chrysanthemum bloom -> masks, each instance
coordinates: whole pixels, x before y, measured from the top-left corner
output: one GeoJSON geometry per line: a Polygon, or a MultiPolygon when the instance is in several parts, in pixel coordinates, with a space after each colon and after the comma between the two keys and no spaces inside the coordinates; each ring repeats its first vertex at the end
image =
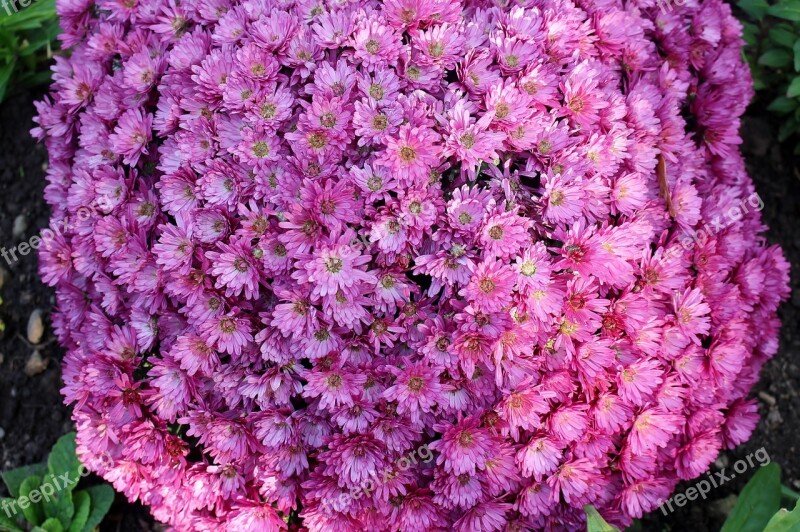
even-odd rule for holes
{"type": "Polygon", "coordinates": [[[50,153],[45,196],[53,210],[53,233],[40,250],[41,277],[56,289],[55,331],[65,349],[63,394],[74,407],[79,454],[88,465],[177,531],[428,531],[583,530],[589,503],[619,527],[656,508],[678,482],[702,475],[720,451],[745,442],[757,423],[757,408],[749,393],[762,366],[777,350],[777,307],[787,296],[787,264],[778,248],[765,245],[758,198],[737,149],[739,118],[751,94],[747,66],[740,60],[741,30],[722,0],[676,4],[666,14],[653,2],[488,2],[481,0],[294,1],[236,0],[104,2],[58,2],[67,54],[56,59],[52,96],[38,104],[37,135],[50,153]]]}

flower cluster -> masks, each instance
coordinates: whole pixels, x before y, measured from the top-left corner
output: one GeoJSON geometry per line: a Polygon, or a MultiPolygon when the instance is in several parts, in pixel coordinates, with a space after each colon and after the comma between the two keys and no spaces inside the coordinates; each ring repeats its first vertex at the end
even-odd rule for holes
{"type": "Polygon", "coordinates": [[[593,504],[609,521],[623,525],[656,507],[682,479],[696,478],[725,449],[745,441],[757,422],[756,406],[747,396],[763,364],[777,350],[777,306],[787,295],[788,266],[779,248],[766,246],[759,212],[750,205],[754,190],[737,148],[739,119],[752,92],[747,68],[740,58],[741,29],[722,0],[686,3],[664,14],[653,0],[517,0],[196,0],[61,0],[58,4],[68,56],[56,58],[52,96],[38,104],[37,135],[51,154],[46,192],[54,225],[71,219],[70,230],[48,241],[40,254],[42,277],[57,290],[55,329],[67,352],[63,368],[66,402],[73,404],[81,458],[132,499],[139,499],[177,530],[273,531],[300,526],[312,531],[476,531],[581,528],[584,505],[593,504]],[[734,209],[737,221],[693,240],[688,237],[734,209]],[[403,459],[424,445],[432,460],[403,459]],[[74,221],[79,209],[89,206],[94,214],[74,221]]]}

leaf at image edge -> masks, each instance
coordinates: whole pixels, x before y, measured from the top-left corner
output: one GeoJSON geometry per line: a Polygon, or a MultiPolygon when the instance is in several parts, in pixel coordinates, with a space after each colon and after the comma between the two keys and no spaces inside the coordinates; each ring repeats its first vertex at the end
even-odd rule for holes
{"type": "Polygon", "coordinates": [[[40,528],[48,532],[64,532],[63,526],[59,520],[55,518],[48,518],[45,522],[40,525],[40,528]]]}
{"type": "Polygon", "coordinates": [[[797,108],[797,100],[787,97],[781,96],[772,101],[767,107],[767,110],[777,113],[782,114],[790,113],[792,111],[797,108]]]}
{"type": "Polygon", "coordinates": [[[782,68],[788,66],[792,61],[792,55],[786,50],[777,48],[773,48],[765,52],[760,56],[758,57],[757,64],[773,68],[782,68]]]}
{"type": "Polygon", "coordinates": [[[761,20],[767,12],[769,5],[766,0],[739,0],[736,5],[756,20],[761,20]]]}
{"type": "Polygon", "coordinates": [[[800,38],[794,43],[793,48],[794,64],[794,68],[796,72],[800,72],[800,38]]]}
{"type": "Polygon", "coordinates": [[[593,505],[588,505],[583,507],[586,514],[587,522],[587,532],[619,532],[618,529],[608,524],[599,513],[593,505]]]}
{"type": "Polygon", "coordinates": [[[767,12],[770,15],[787,20],[794,21],[800,21],[800,0],[782,0],[776,4],[768,7],[767,12]]]}
{"type": "Polygon", "coordinates": [[[774,462],[760,468],[748,482],[740,494],[735,506],[728,516],[720,532],[762,532],[771,518],[780,509],[780,468],[774,462]]]}
{"type": "Polygon", "coordinates": [[[764,532],[793,532],[800,529],[800,499],[797,503],[792,511],[782,509],[771,518],[764,530],[764,532]]]}
{"type": "Polygon", "coordinates": [[[789,98],[794,98],[800,95],[800,76],[796,76],[792,81],[789,86],[787,90],[786,96],[789,98]]]}
{"type": "Polygon", "coordinates": [[[773,27],[768,32],[768,36],[773,43],[786,48],[792,49],[796,38],[794,32],[784,28],[778,27],[773,27]]]}
{"type": "MultiPolygon", "coordinates": [[[[22,532],[22,531],[13,520],[6,516],[4,512],[0,512],[0,532],[22,532]]],[[[11,502],[15,502],[15,499],[7,498],[0,498],[0,504],[3,501],[11,502]]]]}
{"type": "Polygon", "coordinates": [[[19,492],[22,482],[27,478],[31,476],[43,476],[47,471],[47,467],[46,463],[39,463],[14,469],[0,473],[0,474],[12,497],[17,499],[20,495],[19,492]]]}

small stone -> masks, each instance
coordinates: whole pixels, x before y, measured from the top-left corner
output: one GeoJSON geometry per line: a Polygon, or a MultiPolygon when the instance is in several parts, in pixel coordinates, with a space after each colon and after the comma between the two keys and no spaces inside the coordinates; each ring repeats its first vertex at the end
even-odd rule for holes
{"type": "Polygon", "coordinates": [[[26,217],[22,213],[14,219],[12,230],[12,236],[15,240],[19,240],[25,233],[27,229],[28,225],[26,217]]]}
{"type": "Polygon", "coordinates": [[[1,426],[0,428],[0,440],[2,440],[5,436],[5,431],[1,426]]]}
{"type": "Polygon", "coordinates": [[[32,377],[41,373],[46,369],[48,364],[48,360],[43,359],[41,355],[37,349],[31,355],[26,364],[24,371],[28,377],[32,377]]]}
{"type": "Polygon", "coordinates": [[[776,404],[776,400],[775,397],[767,393],[767,392],[762,391],[758,393],[759,398],[761,399],[770,406],[774,406],[776,404]]]}
{"type": "Polygon", "coordinates": [[[1,351],[0,353],[0,365],[2,365],[4,361],[4,355],[1,351]]]}
{"type": "Polygon", "coordinates": [[[766,421],[769,427],[774,427],[783,423],[782,415],[779,412],[777,407],[772,407],[769,412],[766,418],[766,421]]]}
{"type": "Polygon", "coordinates": [[[0,268],[0,288],[1,290],[4,285],[7,277],[7,273],[5,269],[1,267],[0,268]]]}
{"type": "Polygon", "coordinates": [[[711,509],[713,513],[719,516],[725,516],[729,515],[732,510],[735,506],[738,499],[737,494],[732,494],[716,501],[711,504],[711,509]]]}
{"type": "Polygon", "coordinates": [[[35,309],[30,315],[27,326],[27,337],[29,342],[35,345],[41,342],[45,329],[43,317],[43,311],[40,309],[35,309]]]}
{"type": "Polygon", "coordinates": [[[721,470],[729,466],[729,460],[727,456],[725,455],[719,455],[714,464],[717,469],[721,470]]]}

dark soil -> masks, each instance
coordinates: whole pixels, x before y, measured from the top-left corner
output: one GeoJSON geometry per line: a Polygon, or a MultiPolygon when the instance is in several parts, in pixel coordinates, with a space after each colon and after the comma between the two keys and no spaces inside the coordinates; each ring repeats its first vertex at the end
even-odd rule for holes
{"type": "MultiPolygon", "coordinates": [[[[759,397],[761,420],[749,442],[720,456],[713,469],[727,468],[728,473],[735,462],[763,447],[772,461],[781,465],[784,484],[800,491],[800,459],[797,436],[800,430],[800,370],[797,359],[800,348],[800,226],[800,162],[774,140],[778,125],[761,109],[750,110],[742,131],[749,171],[765,204],[763,219],[770,228],[768,235],[769,242],[781,244],[788,259],[795,267],[792,272],[792,299],[779,309],[783,324],[779,353],[764,369],[754,394],[759,397]]],[[[39,348],[41,356],[48,362],[47,369],[31,378],[25,375],[24,368],[34,349],[25,338],[28,319],[34,308],[49,312],[54,302],[53,291],[38,280],[36,256],[31,253],[10,264],[0,256],[0,265],[6,281],[0,284],[0,318],[5,322],[6,330],[0,334],[0,470],[42,461],[59,436],[73,429],[68,408],[64,406],[59,392],[61,351],[48,327],[39,348]]],[[[40,94],[15,97],[0,106],[0,251],[27,241],[47,225],[49,210],[43,198],[45,149],[28,136],[34,109],[32,103],[40,94]],[[26,227],[17,237],[13,235],[12,229],[19,216],[26,227]]],[[[646,530],[669,530],[718,531],[741,486],[755,473],[755,468],[749,468],[743,474],[709,493],[707,501],[695,500],[665,517],[659,511],[643,519],[641,525],[646,530]]],[[[156,528],[142,506],[129,504],[119,497],[101,530],[145,532],[156,528]]],[[[690,482],[678,490],[683,491],[695,482],[690,482]]]]}

